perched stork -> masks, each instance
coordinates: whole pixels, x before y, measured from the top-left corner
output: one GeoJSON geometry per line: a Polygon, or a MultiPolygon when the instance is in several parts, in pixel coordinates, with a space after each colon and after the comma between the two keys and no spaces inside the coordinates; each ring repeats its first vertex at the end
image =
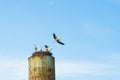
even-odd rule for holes
{"type": "Polygon", "coordinates": [[[40,52],[42,52],[42,46],[40,49],[40,52]]]}
{"type": "Polygon", "coordinates": [[[57,43],[62,44],[60,45],[64,45],[64,43],[60,41],[60,39],[54,34],[56,33],[53,33],[53,37],[57,43]]]}
{"type": "Polygon", "coordinates": [[[46,51],[48,51],[49,53],[50,50],[48,45],[45,45],[46,51]]]}
{"type": "Polygon", "coordinates": [[[35,51],[37,51],[37,47],[35,43],[34,46],[35,51]]]}

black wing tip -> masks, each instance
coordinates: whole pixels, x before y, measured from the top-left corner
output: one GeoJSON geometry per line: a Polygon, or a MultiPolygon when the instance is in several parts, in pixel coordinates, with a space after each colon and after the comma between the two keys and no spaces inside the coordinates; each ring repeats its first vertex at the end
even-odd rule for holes
{"type": "Polygon", "coordinates": [[[63,42],[62,45],[65,45],[63,42]]]}
{"type": "Polygon", "coordinates": [[[64,42],[63,45],[65,45],[64,42]]]}
{"type": "Polygon", "coordinates": [[[55,35],[55,33],[52,34],[55,35]]]}
{"type": "Polygon", "coordinates": [[[65,45],[63,42],[57,41],[59,44],[64,45],[65,45]]]}
{"type": "Polygon", "coordinates": [[[45,49],[46,48],[49,46],[45,45],[45,49]]]}
{"type": "Polygon", "coordinates": [[[54,40],[56,37],[55,33],[54,32],[53,34],[54,40]]]}

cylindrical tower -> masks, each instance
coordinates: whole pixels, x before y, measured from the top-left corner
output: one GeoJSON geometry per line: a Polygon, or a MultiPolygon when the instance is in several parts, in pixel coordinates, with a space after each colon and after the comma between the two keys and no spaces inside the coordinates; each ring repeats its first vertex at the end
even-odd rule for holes
{"type": "Polygon", "coordinates": [[[55,59],[50,52],[46,51],[37,51],[39,52],[34,52],[32,56],[28,58],[29,62],[29,80],[55,80],[55,59]]]}

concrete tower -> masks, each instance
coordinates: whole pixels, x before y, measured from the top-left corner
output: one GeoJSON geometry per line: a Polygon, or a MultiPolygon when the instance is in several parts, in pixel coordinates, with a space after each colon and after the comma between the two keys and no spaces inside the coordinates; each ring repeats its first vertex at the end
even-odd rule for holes
{"type": "Polygon", "coordinates": [[[33,53],[31,57],[28,58],[29,64],[29,80],[55,80],[55,58],[51,55],[53,54],[48,51],[37,51],[33,53]]]}

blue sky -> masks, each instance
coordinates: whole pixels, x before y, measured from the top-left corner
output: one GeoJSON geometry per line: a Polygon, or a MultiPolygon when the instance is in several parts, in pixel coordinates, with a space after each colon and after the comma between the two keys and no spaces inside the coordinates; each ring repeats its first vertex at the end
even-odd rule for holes
{"type": "Polygon", "coordinates": [[[47,44],[52,48],[53,55],[56,59],[56,80],[89,80],[119,80],[120,72],[120,34],[120,7],[120,0],[33,0],[1,0],[0,3],[0,76],[1,80],[28,80],[28,57],[30,57],[34,51],[34,44],[36,44],[40,50],[41,46],[44,51],[45,50],[44,45],[47,44]],[[60,45],[55,42],[52,37],[52,33],[56,33],[60,37],[63,42],[65,42],[65,46],[60,45]]]}

